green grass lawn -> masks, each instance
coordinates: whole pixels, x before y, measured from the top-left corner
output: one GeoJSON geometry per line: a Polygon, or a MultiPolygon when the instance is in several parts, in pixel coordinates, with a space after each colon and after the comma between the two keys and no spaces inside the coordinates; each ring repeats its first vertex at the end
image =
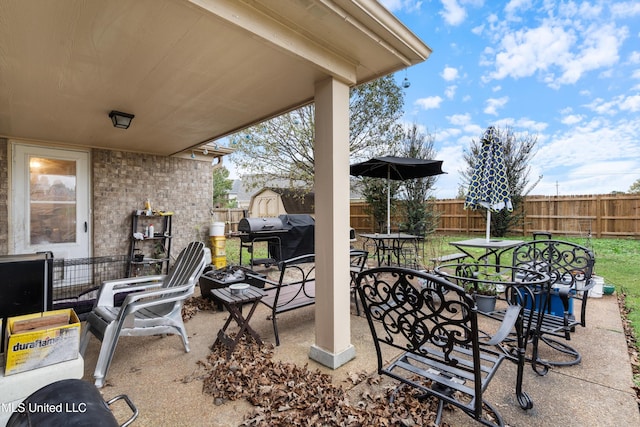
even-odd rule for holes
{"type": "MultiPolygon", "coordinates": [[[[596,256],[595,273],[604,278],[606,284],[615,285],[616,293],[624,296],[625,305],[628,311],[628,318],[635,333],[635,337],[640,337],[640,240],[626,239],[594,238],[553,236],[554,238],[568,241],[589,247],[593,250],[596,256]]],[[[443,236],[429,236],[426,242],[424,258],[427,260],[436,256],[458,251],[448,242],[477,236],[443,236]]],[[[226,256],[228,264],[239,264],[239,238],[233,238],[226,241],[226,256]]],[[[266,243],[262,242],[255,245],[255,258],[267,258],[266,243]]],[[[243,255],[243,261],[246,265],[251,256],[245,249],[243,255]]],[[[359,241],[353,244],[360,249],[363,243],[359,241]]],[[[523,238],[515,235],[512,239],[523,240],[523,238]]],[[[640,377],[636,380],[640,383],[640,377]]]]}

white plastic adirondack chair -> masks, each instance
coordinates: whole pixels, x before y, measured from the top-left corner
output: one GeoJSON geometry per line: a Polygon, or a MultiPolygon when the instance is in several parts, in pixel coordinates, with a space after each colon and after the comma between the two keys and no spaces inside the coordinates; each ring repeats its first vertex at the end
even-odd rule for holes
{"type": "Polygon", "coordinates": [[[190,351],[186,332],[181,315],[183,301],[193,293],[196,283],[206,264],[211,260],[207,257],[203,242],[191,242],[180,254],[168,275],[158,275],[137,277],[107,281],[101,285],[96,304],[86,320],[79,351],[84,355],[91,333],[102,341],[100,352],[94,373],[96,387],[102,388],[120,336],[146,336],[160,334],[181,334],[186,353],[190,351]],[[114,307],[114,295],[124,292],[128,293],[121,307],[114,307]]]}

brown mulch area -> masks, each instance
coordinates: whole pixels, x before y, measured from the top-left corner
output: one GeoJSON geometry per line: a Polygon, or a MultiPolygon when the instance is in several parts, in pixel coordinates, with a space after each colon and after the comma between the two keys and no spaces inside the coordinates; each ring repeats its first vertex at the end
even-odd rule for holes
{"type": "MultiPolygon", "coordinates": [[[[617,296],[618,303],[622,319],[623,326],[625,333],[627,344],[633,374],[636,384],[640,379],[640,358],[638,350],[638,343],[628,319],[628,310],[625,305],[625,293],[618,293],[617,296]]],[[[636,385],[633,387],[636,393],[638,404],[640,408],[640,387],[636,385]]]]}

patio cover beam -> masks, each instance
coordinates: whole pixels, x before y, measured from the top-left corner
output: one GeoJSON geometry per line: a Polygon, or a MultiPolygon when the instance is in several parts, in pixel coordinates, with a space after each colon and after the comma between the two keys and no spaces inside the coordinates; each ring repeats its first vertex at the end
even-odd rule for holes
{"type": "Polygon", "coordinates": [[[273,18],[268,19],[255,8],[251,8],[239,0],[189,0],[195,4],[236,26],[240,27],[260,38],[270,45],[278,46],[284,52],[296,56],[317,66],[322,72],[332,76],[350,85],[356,84],[356,73],[357,61],[344,57],[342,57],[301,34],[273,18]]]}

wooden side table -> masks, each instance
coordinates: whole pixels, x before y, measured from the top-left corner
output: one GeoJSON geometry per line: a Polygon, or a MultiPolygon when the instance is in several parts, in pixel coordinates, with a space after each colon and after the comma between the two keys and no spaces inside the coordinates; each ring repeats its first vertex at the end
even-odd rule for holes
{"type": "Polygon", "coordinates": [[[224,325],[218,332],[217,337],[212,346],[212,349],[219,340],[227,349],[227,359],[229,359],[242,336],[245,332],[252,337],[259,345],[263,344],[258,334],[250,327],[249,322],[260,300],[264,297],[265,293],[261,290],[250,285],[249,288],[242,294],[232,294],[229,288],[212,289],[211,293],[215,301],[219,301],[228,311],[230,315],[224,325]],[[232,320],[235,320],[240,329],[234,340],[226,332],[226,331],[232,320]],[[250,310],[246,316],[243,316],[242,309],[243,304],[251,304],[250,310]]]}

